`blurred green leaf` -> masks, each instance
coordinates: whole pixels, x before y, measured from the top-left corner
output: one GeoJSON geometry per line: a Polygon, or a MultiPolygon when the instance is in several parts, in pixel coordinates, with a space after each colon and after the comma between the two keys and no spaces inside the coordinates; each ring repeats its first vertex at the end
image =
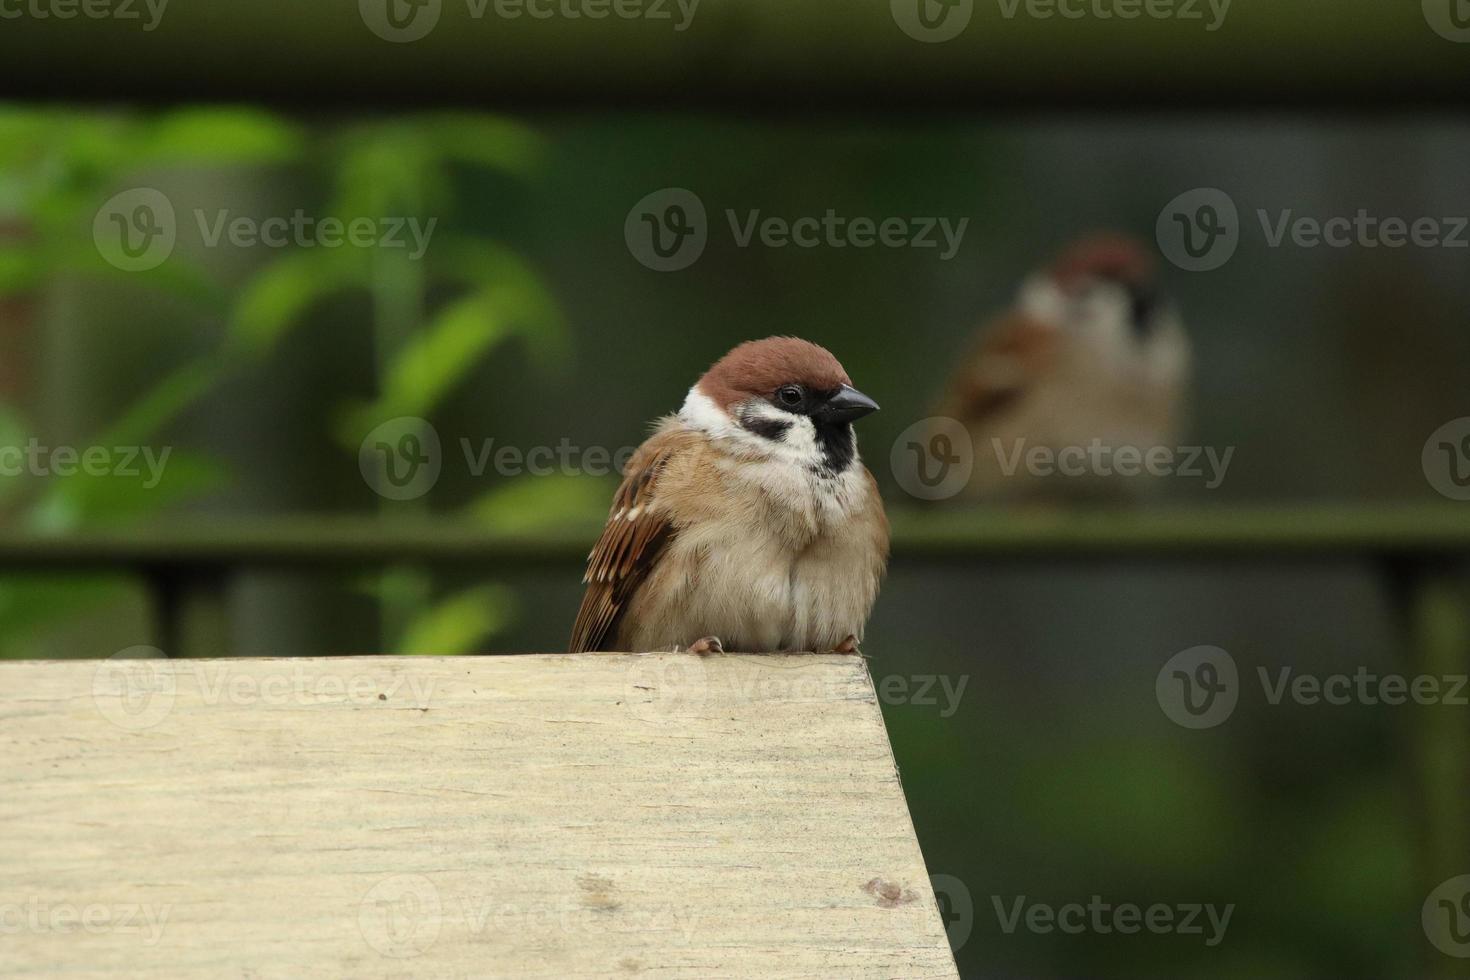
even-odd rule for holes
{"type": "Polygon", "coordinates": [[[545,158],[545,144],[533,130],[519,123],[498,117],[467,113],[437,113],[418,120],[418,126],[431,146],[445,159],[499,170],[521,177],[532,176],[545,158]]]}
{"type": "Polygon", "coordinates": [[[23,148],[36,145],[48,140],[60,120],[54,111],[14,105],[0,105],[0,161],[10,162],[9,154],[23,148]]]}
{"type": "Polygon", "coordinates": [[[545,476],[528,475],[516,478],[476,499],[466,510],[476,523],[501,531],[529,532],[581,522],[594,523],[604,518],[618,479],[616,474],[600,477],[588,475],[558,474],[545,476]]]}
{"type": "Polygon", "coordinates": [[[402,416],[426,416],[455,385],[473,369],[478,359],[518,326],[526,326],[533,312],[523,296],[511,291],[493,290],[477,293],[446,306],[392,358],[387,370],[382,397],[371,404],[347,411],[337,426],[338,437],[347,445],[356,445],[365,433],[384,419],[402,416]]]}
{"type": "Polygon", "coordinates": [[[332,294],[367,283],[367,271],[351,251],[321,249],[290,253],[271,263],[240,291],[228,328],[231,342],[252,355],[264,355],[316,304],[332,294]]]}
{"type": "Polygon", "coordinates": [[[37,630],[107,603],[121,601],[133,594],[128,584],[116,576],[95,575],[52,577],[31,575],[0,577],[0,658],[34,656],[25,641],[37,630]]]}
{"type": "Polygon", "coordinates": [[[34,248],[18,246],[0,247],[0,297],[4,297],[35,290],[45,281],[47,270],[34,248]]]}
{"type": "Polygon", "coordinates": [[[516,606],[514,594],[506,587],[496,584],[487,584],[468,589],[440,601],[414,619],[398,642],[395,653],[404,654],[456,655],[474,652],[488,637],[505,629],[513,620],[516,606]]]}
{"type": "Polygon", "coordinates": [[[127,271],[107,261],[95,245],[89,232],[84,238],[47,236],[48,240],[40,246],[38,258],[50,279],[68,275],[104,278],[127,284],[131,288],[150,289],[187,299],[215,311],[227,310],[229,302],[228,294],[200,268],[176,255],[153,268],[139,271],[127,271]]]}
{"type": "Polygon", "coordinates": [[[288,162],[299,158],[307,145],[301,128],[272,113],[244,108],[190,108],[166,114],[150,126],[140,127],[132,149],[130,164],[138,166],[185,164],[262,164],[288,162]]]}
{"type": "Polygon", "coordinates": [[[183,501],[196,498],[228,484],[228,470],[222,463],[197,455],[176,451],[169,447],[149,447],[152,457],[138,455],[131,463],[137,475],[125,475],[114,472],[92,475],[79,471],[64,477],[52,476],[29,519],[30,529],[50,533],[71,531],[83,526],[114,525],[160,513],[183,501]]]}
{"type": "Polygon", "coordinates": [[[94,443],[104,445],[140,445],[154,438],[161,429],[208,392],[225,372],[225,364],[212,355],[188,363],[170,373],[146,391],[113,423],[98,436],[94,443]]]}
{"type": "Polygon", "coordinates": [[[434,272],[439,278],[487,291],[496,291],[505,296],[507,309],[522,326],[522,335],[530,351],[543,368],[565,367],[570,361],[570,342],[565,320],[558,305],[529,264],[507,248],[491,241],[454,236],[442,236],[433,246],[434,272]]]}
{"type": "Polygon", "coordinates": [[[393,133],[381,133],[376,137],[366,134],[351,142],[336,168],[334,176],[336,192],[332,205],[332,212],[348,222],[356,218],[371,218],[422,216],[430,199],[441,200],[448,194],[442,181],[431,177],[432,166],[423,143],[418,140],[396,138],[393,133]]]}
{"type": "Polygon", "coordinates": [[[384,401],[390,406],[404,410],[392,414],[423,414],[432,408],[460,378],[472,368],[476,359],[508,334],[511,317],[498,296],[481,293],[452,303],[435,315],[391,361],[384,384],[384,401]]]}

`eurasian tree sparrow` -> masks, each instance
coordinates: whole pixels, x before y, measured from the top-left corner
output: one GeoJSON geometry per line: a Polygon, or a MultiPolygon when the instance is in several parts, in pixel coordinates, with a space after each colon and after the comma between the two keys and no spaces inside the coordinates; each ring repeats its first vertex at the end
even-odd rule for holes
{"type": "Polygon", "coordinates": [[[1023,454],[1034,447],[1046,447],[1058,454],[1070,448],[1072,461],[1098,445],[1111,453],[1126,445],[1145,451],[1177,439],[1190,360],[1190,346],[1174,307],[1160,296],[1153,255],[1132,239],[1102,234],[1075,242],[1050,266],[1026,279],[1012,308],[981,329],[950,380],[935,415],[959,420],[970,433],[975,464],[967,489],[970,496],[1005,497],[1070,490],[1090,493],[1140,490],[1146,480],[1090,472],[1081,477],[1031,473],[1023,454]]]}
{"type": "Polygon", "coordinates": [[[854,388],[838,360],[824,348],[797,338],[776,337],[741,344],[715,363],[690,390],[679,413],[662,419],[628,464],[603,533],[589,557],[585,593],[571,638],[571,652],[615,650],[637,652],[686,648],[693,652],[856,651],[888,559],[888,524],[875,481],[858,457],[852,422],[878,409],[874,401],[854,388]]]}

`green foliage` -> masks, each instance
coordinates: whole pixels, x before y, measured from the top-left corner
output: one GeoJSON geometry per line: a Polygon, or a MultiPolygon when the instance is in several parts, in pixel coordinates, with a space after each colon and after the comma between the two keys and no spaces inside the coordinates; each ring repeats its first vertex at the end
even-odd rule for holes
{"type": "Polygon", "coordinates": [[[393,652],[401,654],[456,655],[476,652],[488,638],[501,631],[513,621],[516,606],[514,593],[508,587],[497,584],[486,584],[459,592],[444,599],[418,616],[399,639],[393,652]]]}
{"type": "MultiPolygon", "coordinates": [[[[506,120],[465,113],[445,113],[341,127],[310,140],[302,128],[271,113],[241,108],[188,108],[156,116],[0,107],[0,213],[12,214],[26,231],[23,240],[0,243],[0,297],[40,292],[69,277],[111,279],[192,302],[203,312],[221,315],[226,326],[218,349],[163,376],[96,437],[96,445],[148,445],[201,400],[243,369],[267,361],[286,334],[309,323],[312,311],[337,295],[362,290],[374,301],[370,336],[379,356],[381,393],[370,403],[340,407],[332,420],[345,448],[354,453],[362,431],[393,415],[429,415],[493,349],[518,339],[544,368],[565,361],[566,343],[560,312],[530,267],[498,243],[438,229],[436,216],[453,213],[454,167],[486,168],[519,180],[532,176],[545,158],[544,144],[530,129],[506,120]],[[101,257],[87,229],[98,206],[127,182],[164,169],[282,166],[305,167],[325,177],[330,214],[349,225],[356,219],[415,219],[438,235],[422,257],[359,245],[286,251],[264,266],[234,295],[179,254],[145,272],[122,272],[101,257]],[[458,291],[434,310],[424,300],[436,282],[458,291]]],[[[31,529],[61,532],[157,517],[228,483],[228,472],[217,460],[173,451],[157,484],[80,474],[0,483],[0,502],[31,529]]],[[[384,576],[376,587],[391,634],[386,645],[463,652],[504,627],[514,612],[505,588],[487,584],[432,604],[432,585],[418,573],[384,576]]],[[[0,587],[0,632],[43,621],[52,601],[26,602],[27,586],[0,587]]],[[[25,422],[0,405],[0,445],[25,441],[25,422]]],[[[112,596],[116,590],[66,589],[67,604],[112,596]]],[[[524,500],[491,507],[508,517],[535,509],[524,500]]]]}
{"type": "Polygon", "coordinates": [[[24,657],[31,654],[26,642],[34,632],[54,627],[90,610],[126,599],[131,592],[127,583],[114,576],[95,575],[77,576],[32,576],[0,576],[0,658],[24,657]]]}
{"type": "Polygon", "coordinates": [[[327,249],[289,253],[261,270],[238,294],[229,321],[228,334],[231,344],[250,356],[259,357],[268,354],[284,334],[303,319],[315,305],[347,289],[368,287],[367,270],[349,253],[327,249]]]}
{"type": "Polygon", "coordinates": [[[581,475],[561,475],[522,477],[508,482],[476,499],[466,511],[475,523],[505,531],[526,533],[597,521],[603,518],[616,486],[616,477],[611,475],[601,481],[581,475]]]}

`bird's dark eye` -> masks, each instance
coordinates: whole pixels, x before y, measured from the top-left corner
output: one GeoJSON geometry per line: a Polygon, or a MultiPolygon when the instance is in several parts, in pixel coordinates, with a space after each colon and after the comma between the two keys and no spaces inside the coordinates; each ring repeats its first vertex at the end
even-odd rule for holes
{"type": "Polygon", "coordinates": [[[786,385],[777,390],[777,399],[784,405],[793,407],[799,405],[803,400],[803,391],[798,385],[786,385]]]}

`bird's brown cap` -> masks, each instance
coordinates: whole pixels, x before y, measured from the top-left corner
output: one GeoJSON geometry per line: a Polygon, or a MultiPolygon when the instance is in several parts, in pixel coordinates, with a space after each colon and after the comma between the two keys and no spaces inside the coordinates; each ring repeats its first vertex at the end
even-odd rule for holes
{"type": "Polygon", "coordinates": [[[715,363],[697,382],[698,389],[724,409],[755,396],[768,396],[785,384],[799,384],[815,391],[832,391],[852,382],[836,358],[822,346],[795,337],[778,336],[740,344],[715,363]]]}
{"type": "Polygon", "coordinates": [[[1067,287],[1087,278],[1100,278],[1136,286],[1151,282],[1155,276],[1156,262],[1154,256],[1137,240],[1129,236],[1113,233],[1100,233],[1080,239],[1063,250],[1051,267],[1051,274],[1062,286],[1067,287]]]}

